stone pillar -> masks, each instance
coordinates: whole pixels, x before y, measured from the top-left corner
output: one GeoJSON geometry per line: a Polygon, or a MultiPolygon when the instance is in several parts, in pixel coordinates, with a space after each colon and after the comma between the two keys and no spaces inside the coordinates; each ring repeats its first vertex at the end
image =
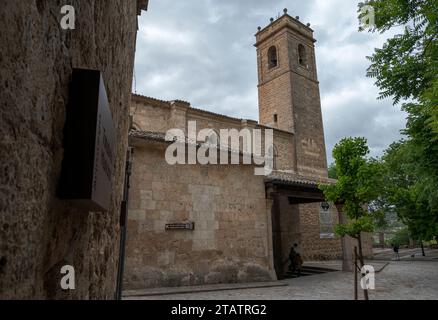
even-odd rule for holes
{"type": "MultiPolygon", "coordinates": [[[[349,236],[345,236],[341,238],[342,244],[342,254],[343,258],[342,267],[342,271],[353,271],[353,262],[351,238],[349,236]]],[[[336,204],[336,207],[338,211],[339,219],[339,224],[343,224],[347,223],[347,219],[343,211],[343,205],[341,204],[336,204]]]]}
{"type": "Polygon", "coordinates": [[[266,193],[267,194],[266,203],[266,216],[267,222],[268,250],[267,249],[269,270],[271,277],[274,281],[277,280],[277,277],[274,265],[273,243],[272,226],[272,212],[273,202],[274,202],[271,196],[270,195],[270,189],[268,189],[266,193]]]}

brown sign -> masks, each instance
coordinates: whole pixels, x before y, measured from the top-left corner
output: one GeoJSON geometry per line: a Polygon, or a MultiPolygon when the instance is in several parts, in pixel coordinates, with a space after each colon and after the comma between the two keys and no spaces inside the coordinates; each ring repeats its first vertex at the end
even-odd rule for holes
{"type": "Polygon", "coordinates": [[[194,230],[194,222],[185,222],[181,223],[170,223],[165,225],[165,230],[194,230]]]}
{"type": "Polygon", "coordinates": [[[68,103],[64,133],[64,156],[59,187],[59,198],[71,200],[91,211],[107,211],[110,207],[115,154],[114,148],[115,142],[115,129],[102,76],[100,71],[80,69],[74,69],[70,89],[70,98],[68,103]]]}

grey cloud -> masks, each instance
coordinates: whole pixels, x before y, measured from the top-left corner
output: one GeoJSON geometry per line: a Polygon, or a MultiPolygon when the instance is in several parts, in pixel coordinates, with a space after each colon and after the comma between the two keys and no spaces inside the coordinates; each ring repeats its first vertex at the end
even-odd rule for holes
{"type": "Polygon", "coordinates": [[[365,58],[383,40],[374,35],[358,33],[355,4],[348,0],[330,0],[333,5],[328,5],[326,0],[298,1],[236,0],[190,0],[178,1],[162,0],[150,2],[149,10],[140,19],[140,30],[137,45],[135,70],[136,78],[136,89],[138,93],[162,99],[181,99],[189,101],[196,107],[241,118],[258,119],[256,52],[254,46],[256,27],[268,25],[270,17],[274,17],[286,7],[291,15],[300,15],[301,21],[312,23],[317,41],[317,59],[324,118],[327,150],[329,156],[335,143],[344,136],[366,136],[374,155],[378,155],[387,145],[400,136],[398,132],[404,126],[404,115],[388,101],[376,101],[377,90],[362,95],[356,94],[362,89],[354,86],[365,81],[366,87],[372,88],[372,79],[364,79],[368,62],[365,58]],[[346,101],[341,92],[357,92],[346,101]]]}

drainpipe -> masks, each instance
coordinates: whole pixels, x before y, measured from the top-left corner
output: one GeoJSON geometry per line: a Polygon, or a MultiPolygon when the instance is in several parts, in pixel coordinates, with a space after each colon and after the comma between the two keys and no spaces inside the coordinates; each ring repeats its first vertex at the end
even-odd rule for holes
{"type": "Polygon", "coordinates": [[[123,199],[121,204],[120,221],[120,234],[119,265],[117,277],[117,285],[115,297],[116,300],[122,300],[123,279],[125,256],[126,228],[126,225],[128,209],[129,187],[130,187],[129,181],[131,173],[132,165],[132,160],[133,148],[129,147],[127,152],[126,161],[125,178],[123,194],[123,199]]]}

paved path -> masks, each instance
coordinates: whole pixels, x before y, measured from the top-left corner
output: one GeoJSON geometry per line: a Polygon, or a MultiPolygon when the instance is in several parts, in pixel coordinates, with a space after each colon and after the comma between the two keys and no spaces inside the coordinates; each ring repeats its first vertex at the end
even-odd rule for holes
{"type": "Polygon", "coordinates": [[[195,293],[212,291],[235,290],[258,288],[275,287],[286,286],[289,284],[279,281],[274,281],[270,282],[244,283],[222,284],[207,285],[193,286],[189,286],[166,288],[165,287],[161,288],[139,289],[135,290],[127,290],[123,291],[123,297],[127,298],[129,297],[150,296],[167,295],[172,294],[191,293],[195,293]]]}
{"type": "MultiPolygon", "coordinates": [[[[425,255],[423,258],[421,248],[400,248],[399,251],[400,260],[411,261],[423,260],[426,261],[434,261],[434,260],[438,261],[438,249],[425,248],[425,255]]],[[[378,248],[373,249],[374,253],[374,260],[394,260],[394,254],[393,249],[389,248],[382,249],[378,248]]]]}
{"type": "MultiPolygon", "coordinates": [[[[229,299],[244,300],[298,300],[302,299],[319,300],[349,300],[353,298],[353,274],[339,271],[318,275],[280,281],[288,284],[287,286],[267,288],[258,288],[179,294],[152,296],[128,297],[124,299],[139,299],[150,300],[161,299],[172,300],[176,299],[187,300],[225,300],[229,299]]],[[[376,290],[370,291],[370,299],[378,300],[395,299],[407,299],[411,300],[422,299],[438,299],[438,261],[393,261],[375,276],[376,290]]],[[[360,299],[363,299],[363,295],[359,294],[360,299]]]]}

